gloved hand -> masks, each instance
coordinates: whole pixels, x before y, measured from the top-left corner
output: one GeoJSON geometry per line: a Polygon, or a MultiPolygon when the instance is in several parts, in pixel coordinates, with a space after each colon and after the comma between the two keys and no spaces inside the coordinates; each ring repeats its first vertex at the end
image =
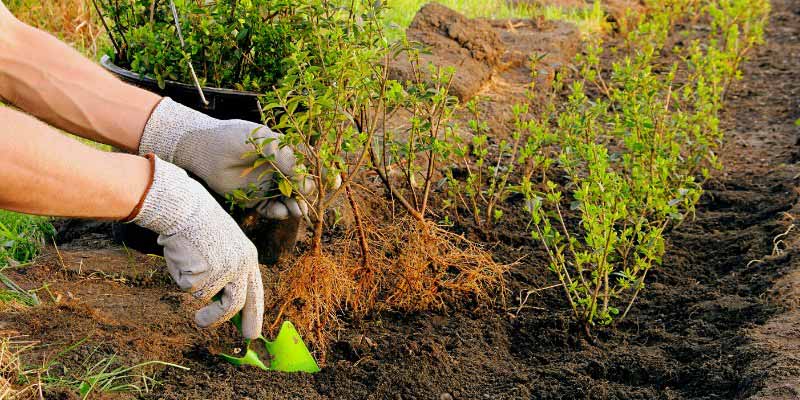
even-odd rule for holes
{"type": "MultiPolygon", "coordinates": [[[[268,164],[242,177],[243,172],[252,166],[257,156],[242,157],[246,152],[251,152],[256,148],[248,141],[251,137],[262,141],[264,156],[274,155],[274,166],[287,177],[296,181],[301,192],[310,188],[305,178],[297,176],[296,158],[292,149],[288,146],[280,147],[279,134],[262,125],[242,120],[218,120],[179,104],[165,97],[153,111],[145,127],[139,146],[139,155],[153,153],[165,161],[170,162],[197,175],[213,190],[222,196],[236,189],[248,188],[251,183],[259,184],[264,191],[270,190],[271,179],[266,178],[261,182],[257,182],[258,175],[266,168],[272,168],[268,164]]],[[[294,199],[282,197],[268,200],[257,207],[261,214],[272,219],[285,219],[290,216],[301,217],[305,210],[305,204],[294,199]]]]}
{"type": "Polygon", "coordinates": [[[190,178],[185,171],[150,154],[154,171],[151,185],[138,207],[133,211],[129,221],[159,234],[158,243],[163,246],[168,271],[179,287],[204,301],[209,301],[217,292],[223,291],[220,299],[197,311],[195,321],[201,327],[213,326],[228,320],[238,312],[242,310],[242,331],[245,337],[252,339],[261,335],[264,309],[264,294],[258,263],[257,250],[235,222],[204,188],[200,183],[190,178]]]}

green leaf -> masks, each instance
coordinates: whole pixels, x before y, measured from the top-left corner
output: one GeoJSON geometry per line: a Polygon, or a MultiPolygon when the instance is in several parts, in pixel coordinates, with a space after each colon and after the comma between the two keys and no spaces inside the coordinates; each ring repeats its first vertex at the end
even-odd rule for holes
{"type": "Polygon", "coordinates": [[[278,187],[282,195],[286,197],[291,197],[293,189],[292,190],[292,185],[290,181],[286,179],[281,179],[278,184],[278,187]]]}

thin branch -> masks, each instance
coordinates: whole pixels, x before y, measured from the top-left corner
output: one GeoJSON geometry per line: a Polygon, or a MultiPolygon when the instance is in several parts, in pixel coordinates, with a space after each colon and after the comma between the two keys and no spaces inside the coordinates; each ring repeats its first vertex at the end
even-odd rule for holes
{"type": "Polygon", "coordinates": [[[105,18],[97,3],[97,0],[92,0],[92,3],[95,9],[106,32],[110,39],[115,50],[117,55],[121,56],[122,54],[121,48],[111,32],[105,20],[105,18]]]}

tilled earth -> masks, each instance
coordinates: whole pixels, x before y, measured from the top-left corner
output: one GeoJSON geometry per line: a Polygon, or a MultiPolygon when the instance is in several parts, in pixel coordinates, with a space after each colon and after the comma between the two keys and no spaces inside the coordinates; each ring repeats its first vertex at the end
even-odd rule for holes
{"type": "MultiPolygon", "coordinates": [[[[87,338],[85,345],[63,357],[64,365],[75,367],[98,354],[116,354],[125,365],[155,359],[183,364],[192,370],[167,369],[154,371],[162,384],[143,397],[158,399],[306,399],[519,399],[677,399],[800,398],[800,262],[796,258],[800,249],[794,218],[800,211],[797,188],[800,175],[799,128],[794,123],[800,116],[800,1],[775,0],[766,43],[745,67],[744,79],[731,91],[723,121],[727,136],[722,155],[726,170],[708,183],[695,220],[683,224],[668,234],[668,252],[662,266],[648,277],[649,284],[628,320],[612,329],[596,329],[591,340],[569,319],[561,292],[555,289],[538,290],[521,308],[517,294],[526,289],[546,288],[553,283],[545,268],[542,252],[524,232],[524,225],[506,224],[493,248],[499,261],[523,260],[512,272],[509,283],[514,294],[504,308],[464,307],[445,313],[385,314],[349,324],[337,334],[324,371],[314,375],[269,373],[229,366],[212,355],[233,335],[230,329],[199,331],[191,323],[191,310],[198,304],[173,286],[159,259],[115,247],[102,235],[84,234],[56,249],[49,249],[34,265],[17,270],[11,277],[26,287],[39,287],[46,281],[57,301],[47,300],[42,307],[4,311],[0,316],[0,333],[22,335],[47,345],[30,354],[29,362],[52,356],[69,344],[87,338]]],[[[265,278],[275,273],[277,268],[264,268],[265,278]]],[[[45,394],[49,397],[70,397],[64,392],[45,394]]]]}

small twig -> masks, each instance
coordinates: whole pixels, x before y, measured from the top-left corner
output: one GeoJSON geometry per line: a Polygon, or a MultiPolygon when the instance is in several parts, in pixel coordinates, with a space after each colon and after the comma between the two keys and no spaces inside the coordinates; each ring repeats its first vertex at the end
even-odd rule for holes
{"type": "Polygon", "coordinates": [[[369,264],[369,254],[367,241],[359,208],[354,198],[349,182],[345,188],[345,193],[353,213],[357,231],[362,258],[362,267],[366,268],[369,264]]]}
{"type": "MultiPolygon", "coordinates": [[[[773,248],[770,257],[775,257],[784,255],[784,250],[780,248],[780,245],[785,243],[783,239],[786,236],[795,228],[795,224],[791,224],[783,233],[779,234],[773,238],[773,248]]],[[[746,265],[746,269],[755,264],[760,264],[766,261],[763,259],[756,259],[749,261],[746,265]]]]}
{"type": "Polygon", "coordinates": [[[372,159],[373,166],[372,168],[378,175],[385,187],[389,188],[389,193],[392,199],[397,199],[400,203],[412,217],[419,221],[424,221],[424,216],[417,211],[409,202],[394,186],[391,182],[389,177],[379,167],[375,167],[380,164],[378,164],[372,151],[369,152],[372,159]]]}
{"type": "Polygon", "coordinates": [[[44,400],[43,392],[42,387],[41,371],[37,371],[37,381],[38,379],[37,386],[39,398],[40,400],[44,400]]]}
{"type": "Polygon", "coordinates": [[[112,34],[105,20],[105,18],[102,12],[97,4],[97,0],[92,0],[92,3],[107,34],[108,35],[117,54],[118,55],[122,55],[120,46],[119,45],[112,34]]]}
{"type": "Polygon", "coordinates": [[[748,268],[753,265],[755,264],[759,264],[764,263],[764,260],[762,259],[755,259],[750,261],[746,264],[746,268],[748,268]]]}
{"type": "Polygon", "coordinates": [[[644,281],[649,270],[645,270],[642,275],[637,285],[637,287],[631,299],[622,315],[619,320],[620,321],[624,320],[629,311],[634,303],[641,289],[644,285],[644,281]]]}
{"type": "Polygon", "coordinates": [[[149,21],[151,25],[154,24],[154,17],[156,5],[158,1],[159,0],[151,0],[151,2],[149,10],[149,21]]]}
{"type": "Polygon", "coordinates": [[[178,13],[175,5],[174,0],[170,0],[170,6],[176,28],[176,31],[180,41],[181,47],[184,51],[184,55],[187,60],[188,65],[193,82],[197,90],[203,104],[206,108],[210,104],[207,100],[205,96],[194,69],[190,55],[185,51],[185,44],[181,29],[180,24],[178,13]]]}
{"type": "Polygon", "coordinates": [[[66,266],[63,258],[54,239],[53,240],[53,244],[62,270],[66,270],[66,266]]]}
{"type": "MultiPolygon", "coordinates": [[[[549,286],[542,288],[526,290],[527,291],[521,291],[518,298],[520,299],[520,304],[514,315],[516,318],[525,306],[530,296],[531,295],[538,292],[562,286],[561,283],[549,286]],[[522,293],[525,292],[525,297],[526,298],[522,299],[522,293]]],[[[529,306],[531,308],[535,308],[544,310],[544,308],[535,307],[529,306]]]]}
{"type": "Polygon", "coordinates": [[[773,245],[772,256],[778,256],[783,254],[783,250],[778,246],[783,242],[782,238],[786,236],[795,228],[795,224],[791,224],[786,231],[778,235],[773,238],[773,245]]]}

